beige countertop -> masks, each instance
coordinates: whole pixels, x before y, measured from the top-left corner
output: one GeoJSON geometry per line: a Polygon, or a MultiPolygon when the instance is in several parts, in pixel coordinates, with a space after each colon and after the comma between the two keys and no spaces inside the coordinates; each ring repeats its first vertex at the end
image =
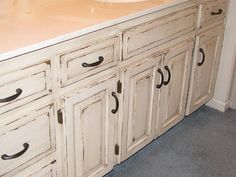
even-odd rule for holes
{"type": "Polygon", "coordinates": [[[90,32],[96,30],[139,16],[183,2],[188,0],[150,0],[133,3],[112,3],[98,2],[94,0],[0,0],[0,60],[2,60],[35,50],[67,40],[90,32]]]}

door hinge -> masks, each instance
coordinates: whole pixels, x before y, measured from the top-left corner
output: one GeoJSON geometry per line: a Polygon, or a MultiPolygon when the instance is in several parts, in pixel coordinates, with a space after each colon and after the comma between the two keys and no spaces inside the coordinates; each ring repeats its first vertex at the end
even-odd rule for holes
{"type": "Polygon", "coordinates": [[[63,124],[63,115],[61,110],[60,108],[57,112],[58,123],[61,124],[63,124]]]}
{"type": "Polygon", "coordinates": [[[115,146],[115,155],[119,155],[119,145],[117,143],[115,146]]]}
{"type": "Polygon", "coordinates": [[[117,82],[117,93],[121,93],[122,91],[122,84],[120,80],[117,82]]]}

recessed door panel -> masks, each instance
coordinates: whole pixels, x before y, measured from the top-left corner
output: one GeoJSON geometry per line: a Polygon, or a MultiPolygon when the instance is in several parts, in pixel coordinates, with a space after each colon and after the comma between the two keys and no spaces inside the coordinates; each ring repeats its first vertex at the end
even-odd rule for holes
{"type": "Polygon", "coordinates": [[[158,122],[157,132],[157,136],[159,136],[172,127],[184,118],[185,112],[185,107],[187,99],[187,95],[189,78],[191,66],[191,59],[193,46],[193,42],[184,42],[174,47],[170,48],[168,52],[165,56],[164,68],[165,74],[164,89],[163,87],[164,92],[161,97],[162,109],[162,113],[158,122]]]}
{"type": "Polygon", "coordinates": [[[154,132],[155,118],[154,114],[155,110],[152,109],[157,107],[157,101],[159,98],[158,90],[155,86],[158,80],[156,75],[157,65],[158,67],[161,60],[161,56],[156,58],[139,64],[136,64],[127,69],[125,73],[124,103],[124,107],[123,138],[123,151],[122,155],[124,160],[136,152],[151,141],[153,140],[154,136],[154,132]]]}
{"type": "Polygon", "coordinates": [[[113,165],[114,143],[113,145],[114,127],[114,116],[116,115],[111,112],[115,106],[113,97],[111,92],[116,89],[114,88],[115,82],[115,78],[112,78],[95,86],[83,92],[74,95],[69,98],[65,101],[65,107],[67,128],[70,135],[67,136],[68,160],[68,176],[84,177],[87,176],[101,176],[105,174],[112,169],[113,165]]]}
{"type": "Polygon", "coordinates": [[[198,109],[201,106],[209,101],[213,97],[215,86],[216,79],[218,68],[221,50],[223,33],[219,27],[213,30],[205,32],[198,36],[197,39],[192,70],[190,85],[189,97],[187,109],[186,113],[187,115],[198,109]]]}

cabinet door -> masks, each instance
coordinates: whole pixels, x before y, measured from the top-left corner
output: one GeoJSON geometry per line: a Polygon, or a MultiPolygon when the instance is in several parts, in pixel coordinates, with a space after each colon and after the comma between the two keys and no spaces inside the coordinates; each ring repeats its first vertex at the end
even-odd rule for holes
{"type": "Polygon", "coordinates": [[[67,177],[87,177],[102,176],[113,168],[113,161],[114,147],[113,143],[114,123],[114,117],[117,115],[112,113],[116,107],[114,93],[117,95],[115,92],[116,78],[112,77],[110,79],[100,82],[96,85],[81,91],[80,93],[76,93],[75,95],[70,97],[65,100],[65,118],[66,126],[67,148],[68,166],[67,177]]]}
{"type": "Polygon", "coordinates": [[[194,59],[191,77],[190,85],[189,98],[186,113],[188,115],[199,108],[201,106],[206,103],[213,97],[215,86],[215,84],[218,68],[222,44],[223,31],[219,28],[214,28],[214,29],[201,34],[201,35],[197,36],[195,50],[194,55],[194,59]]]}
{"type": "Polygon", "coordinates": [[[190,72],[192,60],[193,41],[187,41],[168,49],[168,50],[164,58],[164,63],[163,67],[165,78],[164,85],[162,89],[163,93],[161,96],[161,109],[162,111],[159,119],[157,125],[157,136],[159,136],[172,127],[184,118],[185,112],[185,108],[187,100],[187,95],[189,79],[190,72]]]}
{"type": "Polygon", "coordinates": [[[156,79],[157,71],[157,67],[161,61],[161,57],[158,57],[151,60],[142,61],[142,63],[138,63],[128,68],[125,72],[124,97],[124,117],[123,124],[122,159],[124,160],[139,150],[153,140],[155,124],[154,119],[154,107],[156,110],[158,97],[159,96],[158,89],[156,89],[155,84],[159,83],[159,79],[156,79]]]}

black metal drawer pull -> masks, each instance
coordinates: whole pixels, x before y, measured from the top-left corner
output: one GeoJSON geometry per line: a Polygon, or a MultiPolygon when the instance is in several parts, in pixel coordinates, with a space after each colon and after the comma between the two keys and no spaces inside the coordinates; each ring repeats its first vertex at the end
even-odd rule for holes
{"type": "Polygon", "coordinates": [[[198,66],[200,66],[204,64],[205,58],[205,53],[203,48],[200,48],[199,51],[200,52],[202,53],[202,61],[197,63],[198,66]]]}
{"type": "Polygon", "coordinates": [[[168,85],[171,79],[171,72],[168,66],[165,66],[164,68],[168,73],[168,77],[167,81],[162,82],[165,84],[163,85],[168,85]]]}
{"type": "Polygon", "coordinates": [[[119,101],[115,92],[112,92],[112,96],[115,98],[116,104],[116,108],[111,110],[112,113],[115,114],[116,114],[119,108],[119,101]]]}
{"type": "Polygon", "coordinates": [[[211,15],[219,15],[223,13],[223,10],[222,9],[218,9],[218,12],[211,12],[211,15]]]}
{"type": "Polygon", "coordinates": [[[98,57],[98,61],[93,63],[82,63],[82,66],[85,67],[93,67],[97,66],[103,62],[104,61],[104,57],[100,56],[98,57]]]}
{"type": "Polygon", "coordinates": [[[16,88],[16,94],[15,94],[11,96],[6,98],[0,99],[0,103],[9,102],[14,100],[18,98],[22,93],[23,92],[22,89],[18,88],[17,90],[16,88]]]}
{"type": "Polygon", "coordinates": [[[156,85],[156,88],[160,89],[162,87],[164,80],[164,75],[161,69],[158,69],[158,73],[160,73],[161,77],[161,83],[156,85]]]}
{"type": "Polygon", "coordinates": [[[24,143],[23,145],[24,149],[21,151],[13,155],[10,155],[4,154],[0,157],[4,160],[9,160],[17,158],[21,156],[28,150],[29,146],[29,144],[28,143],[24,143]]]}

